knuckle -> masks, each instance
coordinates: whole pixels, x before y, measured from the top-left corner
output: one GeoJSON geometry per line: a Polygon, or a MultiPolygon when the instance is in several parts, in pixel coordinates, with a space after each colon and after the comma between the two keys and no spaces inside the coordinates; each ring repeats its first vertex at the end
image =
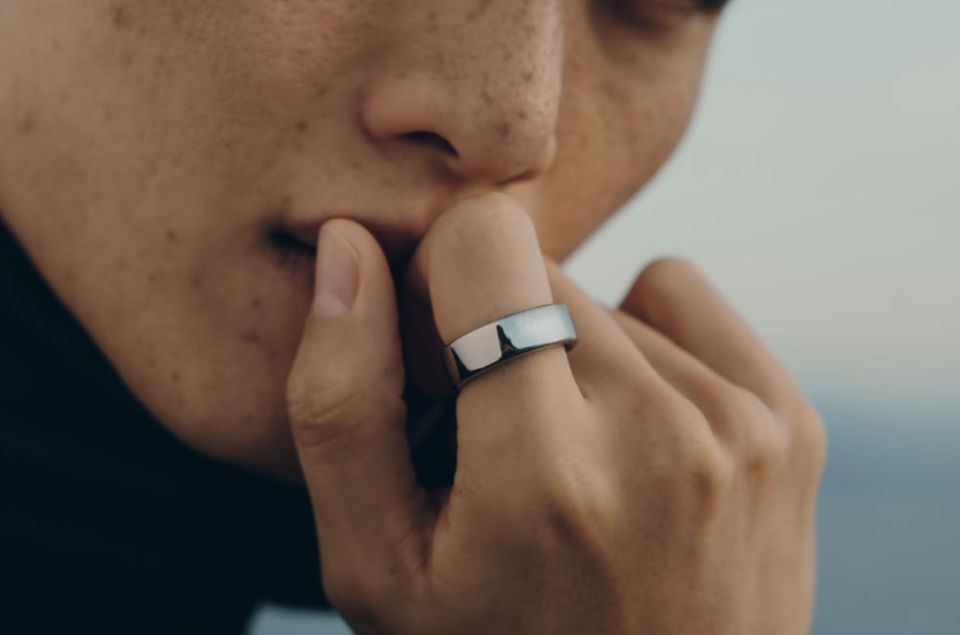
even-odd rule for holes
{"type": "Polygon", "coordinates": [[[624,301],[624,305],[634,314],[646,320],[656,323],[663,318],[662,313],[683,293],[689,293],[688,289],[697,285],[703,278],[698,269],[688,260],[674,257],[667,257],[657,259],[648,264],[639,275],[624,301]]]}
{"type": "Polygon", "coordinates": [[[291,383],[287,389],[287,406],[291,429],[298,443],[310,448],[335,447],[351,434],[353,426],[352,417],[348,416],[357,397],[354,387],[345,382],[324,381],[323,383],[313,384],[308,388],[291,383]]]}
{"type": "Polygon", "coordinates": [[[678,471],[679,477],[680,499],[698,521],[704,522],[717,515],[733,485],[734,479],[734,471],[732,462],[717,443],[702,441],[687,449],[682,460],[682,468],[678,471]]]}
{"type": "Polygon", "coordinates": [[[752,480],[759,480],[767,478],[777,473],[785,463],[788,455],[786,437],[781,428],[770,422],[764,422],[759,425],[755,425],[748,435],[749,440],[742,449],[741,454],[742,466],[747,477],[752,480]]]}
{"type": "Polygon", "coordinates": [[[742,467],[748,478],[764,478],[776,472],[784,465],[788,455],[788,439],[782,424],[776,420],[766,403],[751,391],[738,386],[732,386],[728,392],[730,424],[736,431],[735,442],[742,467]]]}
{"type": "Polygon", "coordinates": [[[746,389],[732,383],[719,381],[700,396],[704,403],[704,408],[711,420],[726,427],[737,429],[758,421],[766,421],[772,418],[768,408],[758,396],[746,389]]]}
{"type": "Polygon", "coordinates": [[[792,450],[799,458],[803,465],[807,465],[813,474],[818,475],[823,471],[827,455],[828,439],[826,427],[822,417],[815,407],[808,401],[804,400],[794,426],[794,440],[792,450]]]}
{"type": "Polygon", "coordinates": [[[615,522],[620,503],[613,482],[600,474],[596,468],[591,470],[566,460],[553,468],[542,473],[534,490],[535,505],[553,538],[566,545],[594,551],[604,544],[603,537],[615,522]]]}
{"type": "Polygon", "coordinates": [[[653,295],[672,294],[676,292],[678,282],[694,279],[701,279],[702,275],[697,267],[689,260],[676,257],[663,257],[653,261],[646,266],[638,278],[636,286],[653,295]]]}

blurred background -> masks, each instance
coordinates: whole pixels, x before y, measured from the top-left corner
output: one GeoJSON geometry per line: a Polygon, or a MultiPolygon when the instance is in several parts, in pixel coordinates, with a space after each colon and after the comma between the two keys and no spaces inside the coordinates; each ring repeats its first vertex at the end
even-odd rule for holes
{"type": "MultiPolygon", "coordinates": [[[[697,116],[681,148],[660,176],[568,262],[570,272],[602,301],[615,305],[644,263],[664,253],[687,257],[701,265],[799,379],[824,416],[831,444],[819,505],[819,579],[814,634],[955,635],[960,630],[960,173],[960,3],[944,0],[734,0],[718,31],[697,116]]],[[[252,625],[252,635],[349,634],[337,620],[266,607],[252,625]]]]}

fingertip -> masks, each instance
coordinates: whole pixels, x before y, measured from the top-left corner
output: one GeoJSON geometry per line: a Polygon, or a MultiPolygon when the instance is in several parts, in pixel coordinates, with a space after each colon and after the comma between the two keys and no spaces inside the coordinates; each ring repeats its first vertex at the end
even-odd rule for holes
{"type": "Polygon", "coordinates": [[[448,343],[469,331],[500,317],[552,302],[552,293],[534,225],[528,214],[512,199],[500,193],[469,198],[454,206],[438,219],[417,255],[415,265],[428,282],[429,295],[438,329],[443,341],[448,343]]]}
{"type": "MultiPolygon", "coordinates": [[[[359,281],[356,300],[357,312],[361,314],[378,313],[387,310],[396,311],[395,302],[395,290],[389,263],[385,254],[378,241],[368,229],[353,220],[339,218],[328,221],[321,230],[321,237],[326,229],[340,234],[351,247],[357,259],[359,281]]],[[[323,273],[318,272],[318,281],[323,273]]]]}
{"type": "Polygon", "coordinates": [[[657,318],[657,310],[663,302],[688,292],[692,285],[702,286],[705,281],[704,275],[689,259],[673,256],[663,256],[655,259],[644,266],[620,304],[620,308],[641,320],[649,322],[657,318]]]}
{"type": "Polygon", "coordinates": [[[321,318],[339,318],[350,311],[356,299],[360,280],[360,273],[357,253],[350,242],[336,225],[326,224],[320,229],[317,245],[317,270],[314,309],[321,318]]]}
{"type": "Polygon", "coordinates": [[[503,193],[494,192],[472,195],[460,200],[439,216],[415,252],[405,273],[404,283],[414,296],[427,303],[431,302],[432,287],[441,287],[436,281],[438,275],[452,263],[463,263],[468,266],[483,262],[498,245],[508,250],[510,245],[519,246],[520,251],[540,252],[538,237],[532,219],[517,201],[503,193]]]}

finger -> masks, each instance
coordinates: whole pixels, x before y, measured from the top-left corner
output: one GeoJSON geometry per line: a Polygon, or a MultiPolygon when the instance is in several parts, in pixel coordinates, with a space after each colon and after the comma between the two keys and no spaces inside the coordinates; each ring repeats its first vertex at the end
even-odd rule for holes
{"type": "Polygon", "coordinates": [[[746,391],[715,372],[694,356],[651,326],[623,311],[615,311],[611,315],[621,329],[643,353],[659,376],[704,414],[712,430],[720,437],[730,441],[738,439],[741,433],[736,416],[732,416],[732,411],[741,405],[739,399],[746,396],[746,391]]]}
{"type": "MultiPolygon", "coordinates": [[[[533,225],[526,213],[508,196],[494,194],[464,200],[444,213],[435,223],[414,256],[411,276],[425,279],[438,333],[447,345],[463,335],[507,315],[552,302],[553,298],[533,225]]],[[[463,387],[457,401],[461,466],[470,455],[487,469],[506,453],[521,451],[517,446],[521,434],[539,421],[555,420],[565,404],[575,399],[582,401],[563,348],[558,346],[538,351],[510,361],[481,375],[463,387]]]]}
{"type": "Polygon", "coordinates": [[[569,352],[569,361],[576,380],[585,398],[589,401],[606,404],[618,403],[623,400],[615,398],[618,392],[622,392],[625,383],[650,389],[662,389],[662,381],[642,350],[626,334],[608,310],[587,294],[552,259],[546,259],[547,271],[556,302],[566,303],[577,328],[578,345],[569,352]]]}
{"type": "Polygon", "coordinates": [[[645,454],[642,448],[671,447],[680,439],[702,438],[726,432],[731,420],[721,408],[727,405],[717,398],[730,384],[661,334],[634,318],[600,305],[563,272],[559,265],[547,258],[547,267],[556,300],[567,303],[576,321],[580,343],[569,355],[575,378],[587,401],[594,406],[604,424],[597,428],[607,441],[634,461],[645,454]],[[665,409],[672,414],[666,420],[660,415],[665,409]],[[633,326],[639,327],[644,331],[638,334],[633,326]]]}
{"type": "Polygon", "coordinates": [[[376,562],[379,571],[384,562],[411,562],[415,560],[399,550],[419,549],[415,542],[426,495],[417,488],[404,433],[403,376],[394,289],[387,261],[375,239],[361,225],[345,220],[332,220],[322,227],[318,241],[317,291],[286,388],[291,426],[315,514],[325,576],[360,574],[364,562],[376,562]]]}
{"type": "Polygon", "coordinates": [[[699,271],[689,264],[680,260],[667,259],[653,262],[640,275],[621,306],[624,311],[647,322],[722,376],[757,395],[775,411],[790,407],[799,391],[786,371],[699,271]]]}
{"type": "MultiPolygon", "coordinates": [[[[726,429],[731,422],[725,411],[726,405],[721,397],[729,392],[731,383],[718,375],[686,351],[650,326],[622,311],[611,311],[598,304],[573,282],[557,264],[547,261],[555,296],[568,304],[577,320],[578,332],[583,323],[581,342],[586,345],[571,352],[570,362],[578,382],[586,397],[609,408],[619,406],[623,400],[624,385],[628,384],[640,393],[637,400],[644,402],[670,391],[677,391],[705,415],[712,429],[719,434],[727,436],[733,431],[726,429]]],[[[633,402],[628,400],[629,407],[633,408],[633,402]]]]}

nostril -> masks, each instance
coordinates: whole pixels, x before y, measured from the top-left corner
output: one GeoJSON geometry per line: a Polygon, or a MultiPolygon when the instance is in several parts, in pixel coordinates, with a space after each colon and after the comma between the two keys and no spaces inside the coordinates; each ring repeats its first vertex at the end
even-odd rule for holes
{"type": "Polygon", "coordinates": [[[418,144],[430,147],[434,147],[439,149],[455,158],[458,157],[458,153],[454,146],[446,139],[440,135],[427,131],[416,131],[405,134],[404,138],[418,144]]]}

